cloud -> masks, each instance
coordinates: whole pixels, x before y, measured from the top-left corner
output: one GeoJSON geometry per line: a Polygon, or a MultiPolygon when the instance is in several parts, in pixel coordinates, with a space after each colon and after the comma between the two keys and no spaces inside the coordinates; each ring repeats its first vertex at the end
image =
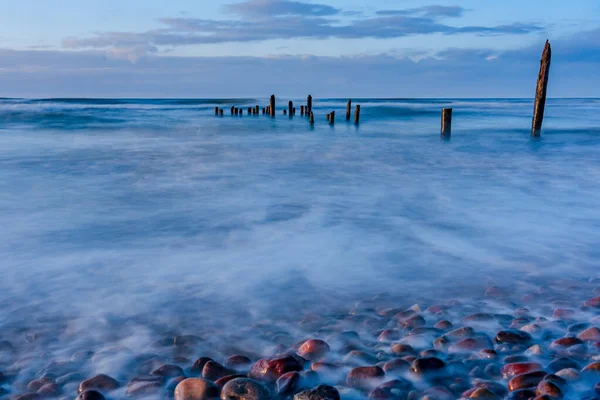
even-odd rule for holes
{"type": "MultiPolygon", "coordinates": [[[[506,51],[487,49],[447,49],[432,55],[418,52],[340,57],[322,57],[307,55],[267,57],[177,57],[149,54],[132,63],[122,54],[107,55],[104,51],[26,51],[0,50],[0,85],[5,96],[48,97],[248,97],[269,95],[272,90],[287,96],[303,96],[310,90],[315,96],[364,97],[531,97],[534,93],[544,39],[534,46],[506,51]],[[230,76],[249,77],[253,79],[238,79],[236,85],[231,84],[230,76]]],[[[594,89],[600,86],[597,68],[600,57],[600,29],[550,41],[553,47],[553,59],[549,92],[552,97],[598,96],[594,89]]]]}
{"type": "Polygon", "coordinates": [[[449,35],[469,34],[482,35],[521,35],[545,30],[541,25],[518,23],[495,26],[481,26],[475,25],[461,26],[444,23],[440,20],[448,17],[457,18],[463,15],[466,10],[458,6],[431,6],[401,10],[381,10],[370,16],[350,12],[327,5],[286,0],[249,0],[225,6],[226,11],[235,14],[237,19],[219,20],[196,18],[164,18],[159,20],[161,27],[143,32],[103,32],[90,37],[70,38],[63,41],[63,47],[71,49],[106,49],[125,57],[131,57],[137,60],[141,55],[139,49],[145,49],[146,54],[156,53],[162,48],[171,48],[179,46],[241,42],[257,42],[280,39],[360,39],[364,38],[389,39],[418,35],[438,34],[449,35]]]}

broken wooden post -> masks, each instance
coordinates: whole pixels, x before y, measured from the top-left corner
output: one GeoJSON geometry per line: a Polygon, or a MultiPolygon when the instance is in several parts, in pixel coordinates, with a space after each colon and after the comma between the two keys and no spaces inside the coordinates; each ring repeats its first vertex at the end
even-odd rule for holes
{"type": "Polygon", "coordinates": [[[239,115],[239,109],[238,108],[234,108],[234,115],[239,115]]]}
{"type": "Polygon", "coordinates": [[[352,102],[351,99],[349,99],[347,104],[346,111],[346,121],[350,121],[351,113],[351,106],[352,102]]]}
{"type": "Polygon", "coordinates": [[[243,108],[240,108],[239,111],[239,116],[242,116],[243,114],[243,108]]]}
{"type": "Polygon", "coordinates": [[[275,117],[276,106],[275,105],[275,95],[271,95],[270,100],[270,106],[269,111],[270,109],[270,115],[271,117],[275,117]]]}
{"type": "Polygon", "coordinates": [[[335,122],[335,111],[332,111],[330,114],[330,124],[332,124],[332,126],[335,122]]]}
{"type": "Polygon", "coordinates": [[[307,100],[307,111],[309,114],[312,110],[312,95],[308,95],[307,100]]]}
{"type": "Polygon", "coordinates": [[[248,107],[247,111],[248,115],[251,115],[253,111],[253,108],[252,107],[248,107]]]}
{"type": "Polygon", "coordinates": [[[314,125],[314,115],[312,111],[310,111],[309,123],[310,125],[314,125]]]}
{"type": "Polygon", "coordinates": [[[231,106],[231,115],[234,115],[235,106],[231,106]]]}
{"type": "Polygon", "coordinates": [[[260,109],[259,105],[256,105],[255,108],[255,114],[258,115],[259,113],[259,109],[260,109]]]}
{"type": "Polygon", "coordinates": [[[442,110],[442,115],[441,136],[444,137],[449,138],[451,135],[452,113],[452,108],[446,108],[442,110]]]}
{"type": "Polygon", "coordinates": [[[283,111],[283,115],[287,115],[287,111],[285,108],[283,111]]]}
{"type": "Polygon", "coordinates": [[[292,116],[293,114],[293,101],[289,101],[288,104],[288,110],[289,116],[292,116]]]}
{"type": "Polygon", "coordinates": [[[329,112],[326,116],[327,121],[330,121],[331,114],[329,112]]]}
{"type": "Polygon", "coordinates": [[[266,112],[265,108],[263,106],[262,111],[263,116],[266,112]]]}
{"type": "Polygon", "coordinates": [[[534,137],[539,137],[541,133],[545,107],[548,81],[551,62],[551,45],[547,39],[543,52],[540,64],[540,69],[537,84],[532,127],[532,131],[531,135],[534,137]]]}
{"type": "Polygon", "coordinates": [[[293,107],[292,112],[293,110],[293,114],[295,117],[296,111],[296,107],[293,107]]]}
{"type": "Polygon", "coordinates": [[[305,110],[304,105],[301,105],[300,108],[300,115],[303,116],[304,116],[305,112],[305,110]]]}
{"type": "Polygon", "coordinates": [[[219,110],[218,106],[214,108],[215,115],[218,115],[219,114],[219,110]]]}
{"type": "Polygon", "coordinates": [[[356,105],[355,113],[354,118],[354,122],[355,124],[359,124],[360,116],[360,105],[356,105]]]}
{"type": "Polygon", "coordinates": [[[223,109],[219,109],[219,116],[222,117],[223,115],[223,109]]]}

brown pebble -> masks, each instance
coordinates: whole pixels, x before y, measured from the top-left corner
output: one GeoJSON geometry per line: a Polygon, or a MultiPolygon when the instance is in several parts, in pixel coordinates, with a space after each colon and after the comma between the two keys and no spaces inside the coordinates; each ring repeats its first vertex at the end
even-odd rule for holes
{"type": "Polygon", "coordinates": [[[184,372],[182,368],[178,366],[174,365],[164,365],[151,372],[151,375],[166,377],[172,377],[183,376],[184,372]]]}
{"type": "Polygon", "coordinates": [[[545,377],[547,374],[543,371],[535,371],[513,377],[508,383],[508,387],[510,391],[513,391],[521,389],[527,389],[536,387],[545,377]]]}
{"type": "Polygon", "coordinates": [[[390,351],[392,354],[400,356],[403,355],[411,355],[415,354],[415,352],[412,346],[405,344],[400,343],[396,343],[391,345],[390,351]]]}
{"type": "Polygon", "coordinates": [[[327,385],[322,384],[313,389],[308,389],[296,394],[293,398],[293,400],[340,400],[340,395],[338,391],[335,387],[327,385]]]}
{"type": "Polygon", "coordinates": [[[219,388],[215,385],[207,380],[202,378],[189,378],[180,382],[175,388],[174,395],[175,400],[202,400],[219,399],[219,388]]]}
{"type": "Polygon", "coordinates": [[[584,304],[587,308],[588,307],[600,308],[600,296],[597,296],[584,302],[584,304]]]}
{"type": "Polygon", "coordinates": [[[306,359],[312,361],[318,360],[324,356],[330,351],[330,347],[325,341],[317,339],[311,339],[306,341],[302,344],[298,350],[297,354],[306,359]]]}
{"type": "Polygon", "coordinates": [[[214,361],[211,358],[207,357],[202,357],[198,359],[197,359],[191,368],[191,371],[200,375],[206,363],[210,361],[214,361]]]}
{"type": "Polygon", "coordinates": [[[448,353],[453,353],[470,352],[479,350],[490,349],[493,347],[491,342],[488,337],[484,336],[475,336],[477,337],[467,338],[463,339],[457,343],[452,345],[448,349],[448,353]]]}
{"type": "Polygon", "coordinates": [[[420,327],[426,325],[426,321],[422,316],[418,315],[414,315],[402,321],[400,321],[401,326],[402,326],[407,329],[412,329],[420,327]]]}
{"type": "Polygon", "coordinates": [[[43,377],[45,378],[41,378],[31,381],[27,386],[28,391],[36,392],[42,387],[47,384],[52,383],[54,383],[54,380],[48,377],[43,377]]]}
{"type": "Polygon", "coordinates": [[[144,396],[153,394],[157,393],[161,389],[164,382],[164,378],[160,376],[154,376],[156,377],[139,378],[135,378],[131,380],[128,384],[126,391],[126,395],[131,397],[136,396],[144,396]]]}
{"type": "Polygon", "coordinates": [[[554,349],[568,348],[574,346],[583,344],[583,341],[577,338],[573,337],[567,337],[565,338],[561,338],[556,340],[552,342],[550,347],[554,349]]]}
{"type": "Polygon", "coordinates": [[[402,373],[408,371],[410,368],[411,363],[405,360],[400,358],[396,358],[385,363],[382,368],[386,374],[395,373],[402,373]]]}
{"type": "Polygon", "coordinates": [[[495,338],[495,342],[503,344],[527,344],[533,340],[530,334],[526,332],[514,329],[509,329],[502,331],[498,332],[495,338]]]}
{"type": "Polygon", "coordinates": [[[12,399],[14,400],[37,400],[43,398],[37,393],[27,393],[16,396],[12,399]]]}
{"type": "Polygon", "coordinates": [[[270,382],[274,383],[279,377],[288,372],[303,370],[303,365],[295,358],[291,356],[287,356],[274,359],[263,359],[256,362],[252,367],[248,375],[251,378],[259,381],[270,382]]]}
{"type": "Polygon", "coordinates": [[[474,329],[470,327],[463,327],[451,331],[445,334],[446,337],[451,338],[459,338],[470,337],[474,335],[475,333],[474,329]]]}
{"type": "Polygon", "coordinates": [[[349,387],[365,390],[372,389],[382,382],[381,381],[385,375],[385,373],[383,369],[377,366],[372,366],[368,367],[358,367],[351,370],[348,374],[346,382],[349,387]]]}
{"type": "Polygon", "coordinates": [[[202,370],[202,377],[207,380],[214,381],[223,377],[236,374],[236,371],[225,367],[215,361],[212,360],[207,362],[204,366],[202,370]]]}
{"type": "Polygon", "coordinates": [[[592,372],[593,373],[600,374],[600,362],[593,362],[582,369],[582,373],[586,372],[588,373],[592,372]]]}
{"type": "Polygon", "coordinates": [[[445,320],[444,320],[437,322],[434,326],[434,328],[440,329],[445,331],[453,329],[454,325],[449,321],[445,320]]]}
{"type": "Polygon", "coordinates": [[[220,400],[270,400],[272,396],[270,391],[264,386],[255,380],[246,378],[238,378],[230,381],[224,386],[221,392],[220,400]]]}
{"type": "Polygon", "coordinates": [[[215,381],[214,384],[221,388],[228,382],[231,380],[239,378],[243,378],[247,376],[246,375],[238,374],[234,375],[231,375],[220,378],[215,381]]]}
{"type": "Polygon", "coordinates": [[[543,366],[538,363],[530,362],[519,362],[517,363],[512,363],[504,365],[501,369],[500,372],[505,379],[509,379],[515,376],[530,372],[543,370],[543,366]]]}
{"type": "Polygon", "coordinates": [[[225,366],[239,371],[248,369],[252,363],[252,361],[248,357],[241,355],[236,355],[229,357],[225,362],[225,366]]]}
{"type": "Polygon", "coordinates": [[[301,376],[299,372],[293,371],[283,374],[276,382],[276,390],[278,395],[283,396],[289,395],[293,395],[298,392],[300,388],[301,376]]]}
{"type": "Polygon", "coordinates": [[[445,368],[445,363],[441,359],[434,357],[427,357],[423,358],[419,358],[414,361],[411,366],[411,372],[420,375],[424,375],[438,372],[445,368]]]}
{"type": "Polygon", "coordinates": [[[105,400],[104,396],[99,392],[95,390],[88,390],[81,393],[77,396],[76,400],[105,400]]]}
{"type": "Polygon", "coordinates": [[[552,382],[548,380],[544,380],[538,384],[536,391],[536,395],[539,396],[547,395],[553,398],[559,399],[563,397],[563,394],[559,386],[552,382]]]}
{"type": "Polygon", "coordinates": [[[80,383],[78,390],[78,394],[88,390],[94,390],[110,391],[119,388],[119,382],[113,378],[107,375],[103,374],[99,374],[80,383]]]}
{"type": "Polygon", "coordinates": [[[520,389],[522,390],[517,390],[510,393],[505,398],[505,400],[530,400],[536,396],[535,390],[529,389],[520,389]]]}
{"type": "Polygon", "coordinates": [[[48,383],[41,387],[37,392],[41,397],[47,398],[52,397],[56,397],[62,393],[62,387],[55,383],[48,383]]]}
{"type": "Polygon", "coordinates": [[[600,341],[600,329],[596,327],[591,327],[579,333],[577,337],[579,339],[582,341],[592,341],[596,342],[600,341]]]}
{"type": "Polygon", "coordinates": [[[470,394],[468,398],[471,399],[494,400],[501,400],[502,398],[495,393],[489,389],[485,388],[478,388],[470,394]]]}

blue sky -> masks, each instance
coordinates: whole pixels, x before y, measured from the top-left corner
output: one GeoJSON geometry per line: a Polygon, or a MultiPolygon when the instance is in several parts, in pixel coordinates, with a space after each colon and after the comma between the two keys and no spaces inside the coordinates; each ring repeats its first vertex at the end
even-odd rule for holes
{"type": "Polygon", "coordinates": [[[569,2],[562,0],[436,0],[183,0],[167,2],[163,0],[105,0],[101,2],[66,0],[43,1],[35,0],[1,0],[2,20],[0,27],[0,96],[210,97],[221,96],[264,96],[273,91],[292,96],[301,95],[310,88],[324,96],[438,97],[530,97],[534,88],[541,51],[546,38],[550,39],[554,50],[550,95],[556,97],[598,96],[600,51],[600,1],[580,0],[569,2]]]}

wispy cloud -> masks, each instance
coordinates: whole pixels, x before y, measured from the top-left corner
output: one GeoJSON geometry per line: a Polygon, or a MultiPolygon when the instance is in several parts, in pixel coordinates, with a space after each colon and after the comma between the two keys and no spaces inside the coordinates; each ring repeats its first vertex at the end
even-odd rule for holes
{"type": "Polygon", "coordinates": [[[389,39],[417,35],[439,34],[450,35],[468,34],[483,35],[520,35],[544,30],[543,26],[532,24],[518,23],[495,26],[461,25],[444,23],[443,19],[461,17],[467,10],[458,6],[432,6],[400,10],[381,10],[368,17],[323,4],[286,0],[248,0],[243,2],[227,5],[224,10],[235,15],[235,19],[220,20],[196,18],[165,18],[160,20],[162,28],[141,32],[105,32],[89,37],[74,37],[63,40],[63,47],[73,49],[106,49],[125,58],[135,59],[144,54],[157,53],[160,48],[193,45],[239,42],[256,42],[280,39],[359,39],[364,38],[389,39]]]}

